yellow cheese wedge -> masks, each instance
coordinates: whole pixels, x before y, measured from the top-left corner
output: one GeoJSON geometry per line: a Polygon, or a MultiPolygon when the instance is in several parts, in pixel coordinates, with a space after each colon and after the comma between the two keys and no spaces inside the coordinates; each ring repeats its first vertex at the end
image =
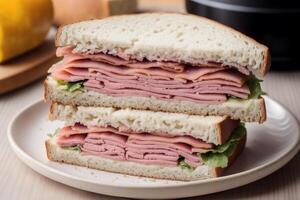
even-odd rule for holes
{"type": "Polygon", "coordinates": [[[19,55],[39,45],[45,38],[50,28],[52,23],[53,13],[53,9],[52,5],[51,0],[0,0],[0,63],[7,60],[19,55]]]}

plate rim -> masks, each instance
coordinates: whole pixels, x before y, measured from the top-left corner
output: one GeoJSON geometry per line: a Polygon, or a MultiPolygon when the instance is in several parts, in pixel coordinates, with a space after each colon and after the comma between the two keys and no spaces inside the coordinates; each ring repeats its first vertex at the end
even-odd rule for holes
{"type": "Polygon", "coordinates": [[[75,176],[61,171],[53,168],[49,166],[42,162],[35,159],[25,152],[17,143],[14,139],[12,130],[15,123],[22,113],[39,104],[43,102],[43,99],[40,99],[26,106],[17,113],[16,113],[8,124],[7,133],[8,140],[11,147],[18,157],[21,160],[28,166],[39,173],[51,179],[54,179],[48,176],[47,176],[36,168],[37,166],[43,170],[48,171],[58,176],[60,176],[74,180],[83,182],[89,184],[95,184],[99,186],[106,187],[110,187],[128,189],[158,189],[173,188],[200,185],[208,183],[212,184],[213,183],[220,182],[241,177],[245,176],[250,175],[254,172],[260,172],[273,165],[274,166],[276,165],[275,169],[270,170],[269,172],[262,175],[247,183],[240,185],[241,186],[257,180],[269,175],[283,166],[288,162],[296,155],[300,148],[300,128],[299,123],[296,117],[285,107],[278,102],[267,96],[264,96],[265,100],[270,101],[278,105],[284,109],[296,123],[298,132],[297,135],[297,140],[294,144],[286,153],[282,155],[276,160],[272,160],[264,164],[245,171],[240,172],[224,176],[202,180],[191,181],[187,182],[173,183],[171,181],[167,184],[147,185],[133,185],[110,183],[102,183],[97,181],[75,176]],[[280,163],[278,167],[278,163],[280,163]]]}

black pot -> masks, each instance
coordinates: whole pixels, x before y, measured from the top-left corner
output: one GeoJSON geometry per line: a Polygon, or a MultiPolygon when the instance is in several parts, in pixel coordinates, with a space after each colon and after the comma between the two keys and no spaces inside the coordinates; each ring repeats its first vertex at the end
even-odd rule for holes
{"type": "Polygon", "coordinates": [[[266,45],[270,48],[272,60],[272,69],[300,69],[300,57],[299,53],[300,43],[300,1],[292,0],[211,0],[186,0],[186,8],[189,13],[200,15],[215,20],[232,27],[254,38],[258,41],[266,45]]]}

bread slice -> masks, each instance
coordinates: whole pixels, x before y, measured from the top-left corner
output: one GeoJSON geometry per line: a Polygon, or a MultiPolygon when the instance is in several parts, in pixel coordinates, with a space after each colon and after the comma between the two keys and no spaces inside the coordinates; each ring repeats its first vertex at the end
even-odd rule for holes
{"type": "Polygon", "coordinates": [[[147,110],[168,112],[177,113],[184,113],[192,115],[219,115],[223,116],[225,115],[229,116],[233,119],[239,119],[245,122],[258,122],[263,123],[266,119],[266,113],[264,99],[262,98],[258,99],[240,100],[229,100],[223,103],[217,104],[200,104],[192,102],[182,101],[168,101],[147,97],[136,97],[132,96],[126,97],[117,97],[111,96],[97,92],[85,90],[83,91],[68,92],[58,87],[56,81],[49,77],[45,82],[45,100],[56,102],[67,105],[79,106],[104,107],[111,107],[124,109],[129,108],[141,110],[147,110]]]}
{"type": "Polygon", "coordinates": [[[86,21],[68,25],[59,28],[56,38],[56,45],[59,46],[73,45],[77,47],[73,51],[95,53],[102,52],[114,55],[127,55],[134,59],[142,60],[145,58],[151,61],[172,61],[189,63],[194,64],[204,64],[208,62],[216,62],[234,66],[245,66],[255,74],[262,76],[266,74],[270,66],[270,55],[267,47],[244,35],[233,29],[208,19],[201,17],[192,15],[171,13],[147,13],[145,14],[139,14],[115,16],[99,20],[86,21]]]}
{"type": "Polygon", "coordinates": [[[115,128],[124,127],[128,128],[135,132],[150,132],[168,133],[168,135],[176,136],[189,135],[201,140],[218,145],[225,143],[233,131],[238,126],[239,121],[231,119],[227,117],[215,116],[199,116],[176,113],[157,112],[142,110],[120,109],[105,107],[93,107],[77,106],[65,105],[53,102],[50,108],[49,117],[50,120],[58,120],[65,121],[67,124],[72,125],[76,123],[80,123],[86,126],[111,126],[115,128]]]}
{"type": "MultiPolygon", "coordinates": [[[[167,167],[152,165],[146,165],[133,162],[125,161],[117,161],[105,158],[99,156],[89,155],[82,155],[80,152],[71,150],[64,149],[58,146],[55,141],[57,139],[54,137],[45,141],[47,156],[49,160],[71,164],[90,168],[100,170],[119,173],[138,176],[148,177],[160,179],[180,180],[185,181],[190,181],[211,178],[221,176],[224,169],[220,168],[211,167],[204,165],[198,167],[193,171],[186,170],[179,167],[167,167]]],[[[240,142],[237,146],[234,152],[229,159],[229,165],[232,164],[235,159],[240,153],[244,148],[246,139],[246,135],[240,142]]]]}

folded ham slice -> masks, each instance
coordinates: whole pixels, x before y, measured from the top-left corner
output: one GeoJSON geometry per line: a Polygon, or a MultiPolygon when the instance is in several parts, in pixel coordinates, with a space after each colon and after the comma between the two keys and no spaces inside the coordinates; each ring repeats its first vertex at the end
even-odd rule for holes
{"type": "Polygon", "coordinates": [[[89,154],[97,155],[113,159],[120,160],[125,160],[125,150],[127,137],[122,135],[116,134],[112,132],[101,132],[97,133],[88,133],[85,139],[85,141],[82,147],[82,151],[89,154]]]}
{"type": "Polygon", "coordinates": [[[179,158],[183,157],[186,163],[187,163],[191,166],[196,167],[202,164],[201,159],[195,154],[198,152],[204,152],[214,147],[213,145],[194,138],[190,136],[181,136],[169,137],[162,135],[155,135],[147,133],[128,133],[129,129],[123,128],[117,129],[110,127],[86,127],[76,123],[74,126],[66,126],[59,131],[57,140],[57,144],[63,147],[68,147],[79,146],[81,149],[83,154],[90,155],[95,155],[116,160],[126,160],[139,163],[166,166],[177,166],[179,158]]]}
{"type": "Polygon", "coordinates": [[[249,73],[242,73],[227,67],[221,66],[216,67],[214,63],[204,66],[194,66],[172,62],[151,62],[131,60],[127,60],[114,56],[101,53],[92,55],[86,54],[76,54],[72,52],[73,48],[69,46],[65,47],[59,47],[57,50],[57,56],[63,56],[63,60],[51,67],[49,71],[54,79],[70,82],[85,81],[84,85],[87,90],[91,90],[113,96],[138,96],[153,97],[164,100],[185,101],[191,101],[199,103],[221,103],[227,100],[228,95],[244,99],[247,99],[250,91],[245,82],[249,73]]]}
{"type": "Polygon", "coordinates": [[[98,132],[110,132],[115,133],[121,135],[128,135],[130,134],[124,131],[118,131],[117,129],[110,127],[104,127],[92,126],[88,127],[81,125],[77,123],[72,126],[66,126],[61,129],[60,130],[58,134],[61,137],[68,137],[72,135],[83,134],[98,132]]]}
{"type": "Polygon", "coordinates": [[[63,147],[70,147],[79,145],[83,145],[84,143],[85,135],[78,134],[76,135],[72,135],[72,137],[68,137],[62,136],[58,137],[57,142],[57,144],[63,147]]]}
{"type": "MultiPolygon", "coordinates": [[[[94,61],[98,61],[106,63],[117,66],[124,66],[136,68],[151,68],[156,67],[164,69],[168,71],[177,72],[183,72],[184,68],[186,67],[186,63],[178,63],[178,60],[159,62],[148,62],[131,59],[130,56],[119,53],[115,56],[114,56],[107,54],[100,53],[91,55],[89,54],[84,54],[84,55],[73,52],[74,47],[72,46],[67,46],[63,47],[58,47],[56,53],[57,56],[60,57],[71,55],[75,55],[78,57],[72,57],[78,60],[88,58],[94,61]]],[[[204,65],[197,65],[197,67],[213,67],[217,68],[224,67],[223,63],[208,62],[204,65]]],[[[250,72],[246,67],[235,65],[231,66],[225,66],[228,67],[234,68],[236,69],[243,74],[248,75],[250,75],[250,72]]]]}

